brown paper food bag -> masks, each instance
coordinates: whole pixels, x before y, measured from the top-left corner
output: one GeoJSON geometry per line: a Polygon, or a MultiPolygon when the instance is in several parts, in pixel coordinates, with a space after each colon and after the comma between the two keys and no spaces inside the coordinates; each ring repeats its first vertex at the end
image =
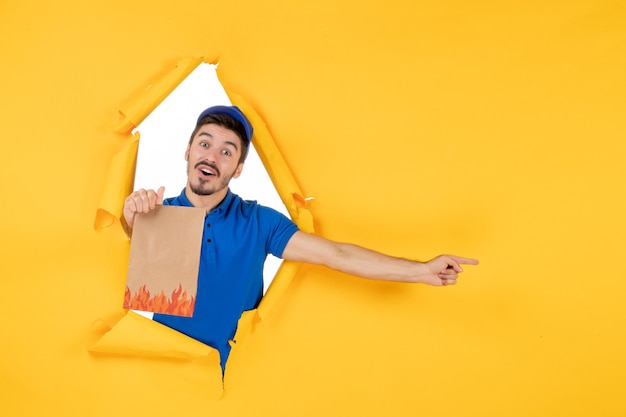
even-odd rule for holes
{"type": "Polygon", "coordinates": [[[123,308],[143,311],[191,317],[193,313],[196,296],[202,234],[205,210],[200,208],[158,205],[151,213],[138,213],[135,219],[130,249],[126,289],[123,308]]]}

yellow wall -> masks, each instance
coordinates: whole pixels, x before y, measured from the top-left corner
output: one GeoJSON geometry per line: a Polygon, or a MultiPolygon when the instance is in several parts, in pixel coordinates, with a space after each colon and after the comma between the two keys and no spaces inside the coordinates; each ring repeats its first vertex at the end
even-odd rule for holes
{"type": "Polygon", "coordinates": [[[625,207],[626,10],[623,2],[604,0],[535,2],[285,1],[92,2],[64,0],[49,2],[4,0],[0,5],[1,174],[3,202],[0,206],[2,254],[0,402],[6,416],[39,415],[255,415],[608,416],[626,415],[624,238],[626,234],[625,207]],[[227,371],[225,395],[218,401],[206,395],[209,379],[195,361],[100,356],[87,352],[94,321],[115,322],[121,311],[129,242],[117,225],[96,232],[92,227],[110,161],[123,145],[122,135],[113,131],[121,106],[187,56],[217,62],[223,83],[241,95],[265,120],[304,194],[316,197],[310,207],[317,233],[397,255],[425,259],[445,251],[481,259],[481,266],[469,267],[457,287],[439,288],[367,281],[311,266],[302,267],[273,312],[236,347],[227,371]]]}

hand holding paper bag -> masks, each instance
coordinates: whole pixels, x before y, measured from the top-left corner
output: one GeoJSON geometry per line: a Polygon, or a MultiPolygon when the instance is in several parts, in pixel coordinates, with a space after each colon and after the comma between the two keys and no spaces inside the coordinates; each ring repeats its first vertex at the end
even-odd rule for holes
{"type": "Polygon", "coordinates": [[[140,189],[134,192],[127,197],[124,202],[123,213],[124,218],[127,228],[126,230],[130,237],[133,228],[135,216],[138,213],[148,213],[152,210],[154,210],[157,205],[162,205],[163,201],[165,188],[161,186],[157,191],[151,190],[140,189]]]}

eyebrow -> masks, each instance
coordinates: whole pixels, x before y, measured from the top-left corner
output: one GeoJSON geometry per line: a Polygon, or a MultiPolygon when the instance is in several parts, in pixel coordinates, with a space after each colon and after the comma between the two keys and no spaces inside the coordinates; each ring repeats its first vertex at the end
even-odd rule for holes
{"type": "MultiPolygon", "coordinates": [[[[208,132],[203,131],[198,133],[198,137],[205,136],[207,136],[213,139],[213,135],[208,132]]],[[[231,145],[233,147],[237,150],[238,150],[238,147],[236,143],[231,141],[225,141],[226,146],[227,145],[231,145]]]]}

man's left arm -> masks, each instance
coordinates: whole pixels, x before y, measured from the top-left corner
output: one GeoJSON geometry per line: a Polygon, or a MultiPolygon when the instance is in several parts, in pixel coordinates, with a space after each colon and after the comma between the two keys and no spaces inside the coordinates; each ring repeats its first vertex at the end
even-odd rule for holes
{"type": "Polygon", "coordinates": [[[421,283],[438,286],[456,284],[457,277],[462,271],[461,264],[477,265],[478,260],[451,255],[441,255],[426,262],[422,262],[389,256],[357,245],[332,241],[322,237],[299,231],[292,236],[284,250],[282,256],[285,260],[320,264],[345,273],[366,278],[395,281],[421,283]]]}

